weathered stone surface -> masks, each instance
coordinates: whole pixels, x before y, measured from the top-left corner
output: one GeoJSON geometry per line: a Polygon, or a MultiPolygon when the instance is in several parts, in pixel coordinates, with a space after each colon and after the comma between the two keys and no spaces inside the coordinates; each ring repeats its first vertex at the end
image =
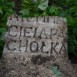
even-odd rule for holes
{"type": "Polygon", "coordinates": [[[76,68],[73,68],[71,64],[67,61],[67,62],[63,59],[60,58],[59,60],[59,58],[55,60],[52,60],[52,58],[50,58],[45,62],[38,63],[41,61],[37,61],[39,62],[35,64],[31,59],[32,58],[31,55],[28,59],[25,55],[25,53],[19,54],[21,53],[6,52],[8,53],[5,53],[0,61],[0,67],[1,65],[0,70],[0,77],[57,77],[53,72],[51,69],[52,67],[57,66],[59,71],[61,72],[61,76],[59,77],[77,77],[77,75],[75,69],[76,68]]]}
{"type": "Polygon", "coordinates": [[[13,15],[11,16],[10,16],[7,23],[8,29],[8,31],[6,33],[6,42],[4,50],[2,59],[0,61],[0,77],[77,77],[76,71],[75,70],[69,62],[68,58],[67,45],[67,28],[66,19],[61,17],[45,17],[33,18],[23,19],[20,17],[13,15]],[[51,68],[53,67],[57,67],[56,72],[52,72],[55,70],[51,68]],[[56,74],[57,72],[60,74],[56,74]],[[59,75],[61,76],[56,76],[59,75]]]}
{"type": "Polygon", "coordinates": [[[8,30],[6,34],[6,43],[5,47],[4,52],[17,52],[15,53],[22,52],[22,53],[25,52],[27,56],[28,55],[36,55],[51,56],[51,55],[55,58],[57,58],[59,56],[65,57],[66,56],[67,58],[67,27],[65,18],[57,17],[42,17],[25,19],[21,20],[23,19],[21,18],[12,17],[12,19],[9,19],[7,23],[8,27],[8,30]]]}

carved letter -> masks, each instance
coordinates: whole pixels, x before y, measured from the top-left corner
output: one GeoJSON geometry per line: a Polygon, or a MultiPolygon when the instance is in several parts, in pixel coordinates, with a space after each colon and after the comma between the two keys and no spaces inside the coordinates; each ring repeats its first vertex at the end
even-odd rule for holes
{"type": "Polygon", "coordinates": [[[32,41],[34,42],[31,42],[30,47],[31,52],[37,52],[38,50],[38,43],[36,41],[32,41]],[[34,46],[33,47],[33,45],[34,45],[34,46]]]}

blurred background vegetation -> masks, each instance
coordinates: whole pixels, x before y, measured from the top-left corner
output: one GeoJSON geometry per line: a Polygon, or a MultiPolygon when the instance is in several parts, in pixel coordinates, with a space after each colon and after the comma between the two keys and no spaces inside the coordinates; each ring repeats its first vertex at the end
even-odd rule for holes
{"type": "Polygon", "coordinates": [[[14,13],[16,13],[21,16],[23,17],[27,17],[42,16],[58,16],[65,17],[67,19],[68,27],[68,51],[70,59],[72,59],[73,61],[74,57],[76,61],[77,57],[77,0],[0,0],[0,57],[1,57],[3,50],[5,41],[4,37],[5,31],[6,33],[6,29],[7,25],[6,27],[7,18],[8,16],[14,13]]]}

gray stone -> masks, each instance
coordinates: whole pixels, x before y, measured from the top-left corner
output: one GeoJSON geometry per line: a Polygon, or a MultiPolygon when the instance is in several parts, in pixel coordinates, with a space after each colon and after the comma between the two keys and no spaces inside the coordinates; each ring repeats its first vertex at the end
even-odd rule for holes
{"type": "Polygon", "coordinates": [[[5,45],[2,59],[0,61],[0,77],[58,77],[57,75],[61,75],[59,77],[77,77],[76,71],[73,67],[69,62],[68,56],[67,45],[67,26],[66,19],[61,17],[44,17],[26,18],[22,18],[16,15],[9,16],[7,24],[8,30],[5,37],[6,38],[6,42],[5,45]],[[56,71],[55,73],[53,68],[52,70],[52,67],[57,67],[56,71]],[[60,74],[57,74],[58,73],[60,74]]]}

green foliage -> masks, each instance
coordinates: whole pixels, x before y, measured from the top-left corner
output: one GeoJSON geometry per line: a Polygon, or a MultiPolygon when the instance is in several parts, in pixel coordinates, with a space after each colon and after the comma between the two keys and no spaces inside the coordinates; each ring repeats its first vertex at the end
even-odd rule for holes
{"type": "Polygon", "coordinates": [[[68,32],[69,37],[68,38],[68,44],[69,48],[68,49],[69,53],[71,53],[77,57],[77,26],[68,26],[69,31],[68,32]]]}
{"type": "Polygon", "coordinates": [[[52,69],[53,73],[58,77],[61,77],[61,72],[59,71],[57,66],[53,66],[52,69]]]}
{"type": "Polygon", "coordinates": [[[48,6],[48,0],[23,0],[22,7],[23,7],[21,12],[19,13],[21,13],[23,17],[27,17],[40,16],[43,11],[45,11],[48,6]]]}
{"type": "Polygon", "coordinates": [[[5,40],[4,42],[5,39],[5,35],[4,37],[6,30],[6,28],[0,28],[0,57],[1,59],[3,48],[4,48],[5,40]]]}
{"type": "Polygon", "coordinates": [[[13,7],[15,6],[14,2],[11,2],[7,0],[0,0],[0,57],[1,57],[4,46],[5,41],[4,36],[6,31],[6,27],[7,17],[12,14],[14,13],[13,7]]]}
{"type": "Polygon", "coordinates": [[[57,7],[53,5],[51,6],[50,6],[46,9],[47,11],[47,15],[50,16],[59,16],[61,11],[61,8],[59,7],[57,7]]]}
{"type": "Polygon", "coordinates": [[[4,37],[6,30],[6,28],[0,28],[0,41],[4,41],[5,40],[4,37]]]}
{"type": "Polygon", "coordinates": [[[29,17],[40,16],[53,16],[51,15],[58,16],[59,15],[61,11],[61,7],[53,6],[55,5],[49,6],[48,5],[48,0],[23,0],[22,6],[22,10],[20,11],[21,15],[21,16],[25,17],[29,17]]]}
{"type": "Polygon", "coordinates": [[[7,19],[7,18],[11,13],[12,15],[14,11],[12,9],[14,6],[14,2],[10,2],[7,0],[0,0],[0,26],[3,26],[2,23],[6,23],[7,19]]]}

